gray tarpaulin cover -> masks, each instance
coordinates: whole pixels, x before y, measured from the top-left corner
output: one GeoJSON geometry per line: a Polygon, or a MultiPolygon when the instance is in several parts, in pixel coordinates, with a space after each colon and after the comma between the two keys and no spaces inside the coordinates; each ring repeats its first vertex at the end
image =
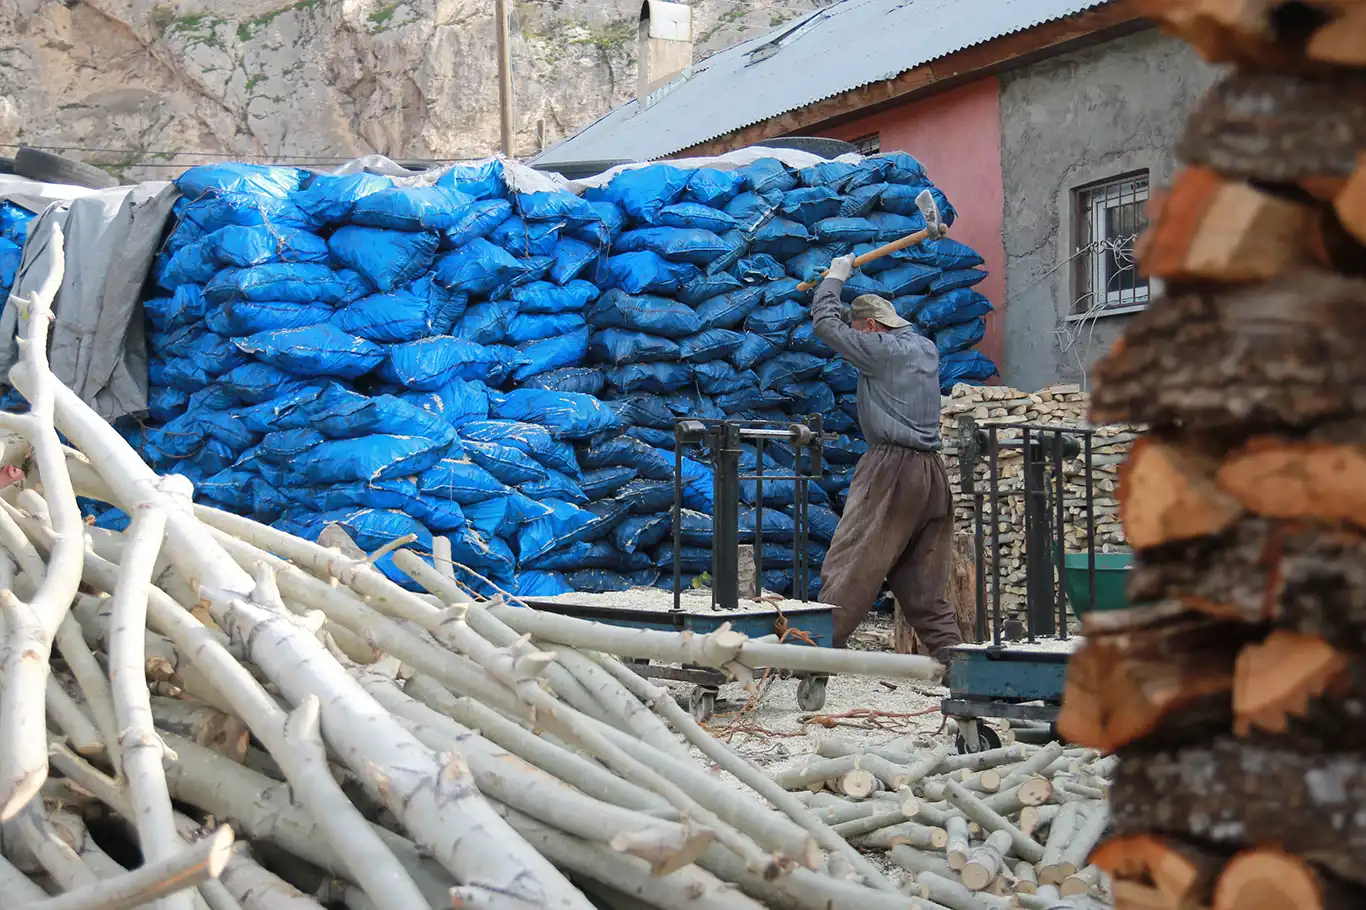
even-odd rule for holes
{"type": "MultiPolygon", "coordinates": [[[[31,238],[45,236],[38,228],[50,219],[62,225],[65,241],[65,276],[55,308],[56,320],[51,332],[50,361],[56,376],[108,420],[147,409],[147,356],[140,301],[144,284],[177,194],[170,182],[150,182],[100,191],[45,183],[0,174],[0,200],[7,200],[41,214],[31,227],[31,238]]],[[[17,312],[8,300],[0,317],[0,378],[17,361],[17,312]]],[[[37,242],[27,244],[12,294],[23,295],[30,291],[29,265],[44,253],[37,242]]]]}

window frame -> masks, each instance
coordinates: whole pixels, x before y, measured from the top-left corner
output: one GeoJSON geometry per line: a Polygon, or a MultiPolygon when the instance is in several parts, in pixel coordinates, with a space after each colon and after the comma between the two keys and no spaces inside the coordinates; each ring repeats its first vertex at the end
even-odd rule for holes
{"type": "Polygon", "coordinates": [[[1141,205],[1135,231],[1126,247],[1132,256],[1133,246],[1148,223],[1146,209],[1151,191],[1150,169],[1143,168],[1076,187],[1073,191],[1073,234],[1076,240],[1073,247],[1075,257],[1073,301],[1066,318],[1074,321],[1093,317],[1131,313],[1145,309],[1159,290],[1153,280],[1142,277],[1142,287],[1108,290],[1107,271],[1109,259],[1106,249],[1096,245],[1113,239],[1107,212],[1122,205],[1141,205]]]}
{"type": "Polygon", "coordinates": [[[881,154],[880,132],[874,132],[848,141],[858,148],[858,153],[865,156],[881,154]]]}

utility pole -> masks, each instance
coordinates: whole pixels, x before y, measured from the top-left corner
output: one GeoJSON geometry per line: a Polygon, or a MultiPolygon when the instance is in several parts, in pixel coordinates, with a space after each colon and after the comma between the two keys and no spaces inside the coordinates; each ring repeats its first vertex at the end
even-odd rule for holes
{"type": "Polygon", "coordinates": [[[514,143],[513,110],[514,106],[511,64],[510,32],[508,0],[495,0],[495,12],[499,77],[500,123],[501,149],[506,157],[514,157],[514,143]]]}

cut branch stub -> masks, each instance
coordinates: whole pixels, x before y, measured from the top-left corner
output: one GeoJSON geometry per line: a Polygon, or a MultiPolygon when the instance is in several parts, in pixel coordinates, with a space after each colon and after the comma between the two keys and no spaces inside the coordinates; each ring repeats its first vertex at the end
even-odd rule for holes
{"type": "Polygon", "coordinates": [[[1331,686],[1344,680],[1348,666],[1348,657],[1320,638],[1286,631],[1274,631],[1263,643],[1247,645],[1237,657],[1234,690],[1235,733],[1245,737],[1254,727],[1272,733],[1283,733],[1287,728],[1288,715],[1303,716],[1308,712],[1311,700],[1319,697],[1331,686]]]}
{"type": "Polygon", "coordinates": [[[1219,533],[1233,523],[1243,511],[1238,502],[1214,483],[1217,461],[1201,452],[1146,437],[1137,441],[1119,473],[1120,514],[1128,541],[1134,547],[1141,550],[1175,541],[1219,533]]]}
{"type": "Polygon", "coordinates": [[[1269,518],[1312,519],[1350,522],[1360,527],[1366,525],[1366,447],[1351,443],[1337,443],[1312,440],[1294,441],[1271,437],[1252,439],[1242,448],[1230,454],[1220,465],[1216,474],[1218,485],[1250,511],[1269,518]]]}
{"type": "Polygon", "coordinates": [[[1159,427],[1197,426],[1203,431],[1257,432],[1309,427],[1366,413],[1366,331],[1366,282],[1319,271],[1303,271],[1258,285],[1205,287],[1174,293],[1157,300],[1131,321],[1124,335],[1095,369],[1090,414],[1092,423],[1136,423],[1159,427]]]}
{"type": "Polygon", "coordinates": [[[1138,256],[1143,273],[1175,282],[1212,281],[1233,283],[1269,279],[1315,261],[1316,238],[1323,213],[1306,204],[1260,191],[1247,183],[1225,179],[1210,169],[1191,167],[1178,172],[1172,187],[1155,207],[1153,224],[1142,240],[1138,256]]]}
{"type": "Polygon", "coordinates": [[[1160,893],[1163,907],[1178,908],[1193,908],[1207,906],[1224,859],[1177,841],[1144,834],[1136,834],[1111,839],[1101,844],[1092,855],[1091,861],[1115,879],[1117,886],[1120,881],[1154,888],[1160,893]]]}

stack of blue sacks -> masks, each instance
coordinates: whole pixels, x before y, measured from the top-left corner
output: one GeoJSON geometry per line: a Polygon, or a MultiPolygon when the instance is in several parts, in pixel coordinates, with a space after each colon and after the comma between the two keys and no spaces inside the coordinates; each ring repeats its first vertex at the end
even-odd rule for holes
{"type": "Polygon", "coordinates": [[[25,208],[9,201],[0,201],[0,303],[7,298],[14,284],[22,256],[22,251],[27,235],[29,223],[37,216],[25,208]]]}
{"type": "MultiPolygon", "coordinates": [[[[196,167],[178,179],[177,224],[155,266],[156,295],[146,301],[151,411],[147,420],[120,428],[153,467],[194,480],[201,501],[313,539],[326,523],[339,523],[367,550],[412,533],[423,551],[444,534],[475,589],[532,596],[672,583],[673,420],[682,415],[779,420],[818,413],[841,439],[826,448],[827,472],[813,487],[811,565],[818,568],[863,444],[854,419],[854,372],[813,337],[799,283],[834,258],[919,229],[913,195],[930,184],[912,157],[891,155],[795,172],[770,158],[733,172],[654,165],[626,172],[586,194],[512,191],[498,161],[446,170],[434,183],[418,185],[369,174],[323,175],[290,168],[227,164],[196,167]]],[[[947,240],[885,260],[850,282],[849,293],[880,292],[935,340],[945,355],[946,381],[986,379],[995,369],[973,350],[991,305],[972,290],[981,260],[960,244],[947,240]]],[[[684,581],[709,570],[713,479],[703,458],[684,458],[684,581]]],[[[766,586],[781,592],[791,589],[792,483],[768,482],[763,491],[766,586]]],[[[764,448],[764,471],[789,472],[794,453],[782,444],[764,448]]],[[[757,489],[747,483],[742,527],[753,534],[757,489]]],[[[127,519],[106,509],[96,523],[117,528],[127,519]]],[[[398,582],[407,580],[384,558],[379,566],[398,582]]]]}

